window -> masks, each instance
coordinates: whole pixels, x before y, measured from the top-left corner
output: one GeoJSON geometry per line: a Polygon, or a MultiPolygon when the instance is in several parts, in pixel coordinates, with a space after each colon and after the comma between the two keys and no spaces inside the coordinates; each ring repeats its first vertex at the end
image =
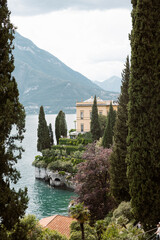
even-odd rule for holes
{"type": "Polygon", "coordinates": [[[99,111],[99,115],[103,115],[103,111],[99,111]]]}
{"type": "Polygon", "coordinates": [[[80,113],[80,117],[82,120],[84,116],[82,115],[84,115],[82,110],[80,113]]]}
{"type": "Polygon", "coordinates": [[[81,124],[81,132],[84,132],[84,124],[81,124]]]}

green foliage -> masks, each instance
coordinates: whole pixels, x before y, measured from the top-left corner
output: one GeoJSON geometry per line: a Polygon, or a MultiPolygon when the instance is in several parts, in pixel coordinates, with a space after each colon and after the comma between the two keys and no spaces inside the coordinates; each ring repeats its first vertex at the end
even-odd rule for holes
{"type": "Polygon", "coordinates": [[[125,240],[145,240],[146,238],[145,234],[144,234],[143,230],[138,229],[132,225],[131,225],[127,228],[126,228],[121,225],[114,222],[110,224],[107,229],[103,234],[102,236],[102,240],[118,240],[116,239],[125,240]]]}
{"type": "MultiPolygon", "coordinates": [[[[49,168],[53,166],[54,170],[57,165],[56,161],[58,160],[61,164],[59,167],[59,164],[57,170],[62,170],[63,172],[64,168],[71,172],[75,173],[75,171],[77,171],[76,165],[84,161],[82,158],[83,152],[85,151],[73,151],[71,155],[67,155],[67,152],[63,148],[59,149],[56,148],[59,146],[54,146],[54,150],[53,148],[51,149],[52,150],[46,149],[42,151],[42,156],[39,155],[35,157],[35,159],[33,163],[32,164],[33,166],[41,168],[49,168]],[[72,168],[69,166],[72,165],[72,168]],[[63,170],[62,169],[63,166],[63,170]]],[[[78,147],[77,147],[76,150],[80,148],[78,147]]],[[[68,147],[67,145],[66,147],[68,147]]]]}
{"type": "Polygon", "coordinates": [[[83,203],[77,203],[77,204],[75,203],[70,209],[70,213],[72,217],[76,219],[79,223],[84,223],[88,220],[90,215],[89,211],[87,207],[86,206],[85,208],[83,203]]]}
{"type": "Polygon", "coordinates": [[[72,158],[71,161],[73,165],[74,166],[75,166],[85,161],[82,159],[80,159],[72,158]]]}
{"type": "Polygon", "coordinates": [[[59,171],[58,174],[64,176],[66,174],[65,171],[59,171]]]}
{"type": "Polygon", "coordinates": [[[64,137],[67,137],[67,126],[65,118],[65,113],[62,111],[60,111],[58,115],[59,115],[59,121],[60,135],[64,137]]]}
{"type": "Polygon", "coordinates": [[[159,30],[160,22],[160,13],[159,2],[154,0],[142,0],[140,1],[134,1],[132,16],[133,27],[131,35],[131,75],[129,85],[129,101],[128,124],[128,143],[127,170],[131,199],[134,215],[137,221],[141,221],[144,226],[147,227],[154,225],[159,221],[160,211],[160,185],[159,181],[160,165],[160,115],[160,84],[159,77],[160,67],[159,63],[160,59],[159,49],[160,45],[160,34],[159,30]]]}
{"type": "Polygon", "coordinates": [[[104,220],[100,220],[96,221],[96,223],[94,225],[96,232],[98,240],[101,240],[102,239],[102,235],[106,229],[107,227],[107,226],[104,220]]]}
{"type": "Polygon", "coordinates": [[[75,129],[71,129],[70,128],[69,133],[75,132],[77,130],[75,129]]]}
{"type": "Polygon", "coordinates": [[[112,128],[110,115],[108,114],[107,122],[106,127],[104,133],[104,135],[102,141],[102,146],[105,148],[110,148],[112,146],[113,142],[112,128]]]}
{"type": "Polygon", "coordinates": [[[67,126],[65,118],[65,113],[62,111],[60,111],[57,116],[56,118],[55,125],[55,132],[56,136],[57,144],[59,144],[59,139],[62,137],[60,136],[67,137],[67,126]]]}
{"type": "Polygon", "coordinates": [[[110,148],[112,146],[113,142],[114,131],[113,130],[115,125],[116,117],[116,111],[113,110],[112,102],[111,104],[110,102],[109,112],[107,116],[107,120],[106,125],[104,132],[103,138],[102,141],[102,146],[105,148],[110,148]]]}
{"type": "Polygon", "coordinates": [[[78,134],[77,139],[78,140],[83,139],[88,140],[88,143],[92,143],[93,141],[91,132],[85,132],[87,133],[82,133],[84,134],[80,133],[78,134]]]}
{"type": "MultiPolygon", "coordinates": [[[[72,217],[73,218],[74,218],[79,222],[82,235],[80,236],[82,236],[81,239],[84,240],[85,238],[84,223],[88,220],[90,215],[89,211],[87,207],[86,206],[85,208],[83,203],[77,203],[76,205],[76,203],[70,208],[69,212],[72,217]]],[[[72,235],[72,240],[73,239],[76,239],[74,238],[73,237],[75,234],[72,235]]]]}
{"type": "Polygon", "coordinates": [[[57,144],[59,144],[59,140],[61,136],[60,132],[59,121],[59,116],[58,114],[55,120],[55,132],[57,144]]]}
{"type": "Polygon", "coordinates": [[[101,135],[101,131],[98,117],[98,111],[97,104],[96,95],[94,98],[94,102],[92,108],[91,124],[90,128],[91,130],[92,138],[93,140],[97,140],[99,139],[101,135]]]}
{"type": "Polygon", "coordinates": [[[107,116],[103,115],[98,115],[99,122],[101,131],[101,136],[100,134],[101,138],[104,134],[105,129],[107,120],[107,116]]]}
{"type": "Polygon", "coordinates": [[[45,120],[45,115],[44,110],[42,105],[40,108],[39,115],[39,119],[37,133],[38,137],[37,144],[37,149],[38,151],[42,151],[43,150],[51,147],[50,142],[51,144],[51,139],[49,133],[49,129],[47,125],[46,118],[45,120]]]}
{"type": "Polygon", "coordinates": [[[127,57],[126,61],[125,68],[122,73],[122,82],[121,93],[119,99],[119,104],[117,112],[117,117],[114,130],[114,144],[113,151],[110,158],[110,167],[111,185],[111,189],[114,196],[117,202],[119,203],[122,201],[129,201],[130,199],[129,190],[129,186],[127,176],[127,165],[125,159],[126,159],[127,149],[127,144],[126,142],[128,134],[128,128],[127,124],[128,118],[128,108],[127,108],[129,100],[128,90],[129,86],[130,70],[129,61],[129,57],[127,57]]]}
{"type": "Polygon", "coordinates": [[[73,153],[73,157],[77,159],[81,159],[83,155],[84,151],[78,151],[80,150],[76,151],[73,153]]]}
{"type": "Polygon", "coordinates": [[[77,139],[70,139],[66,138],[63,138],[59,139],[59,145],[79,145],[77,143],[77,139]]]}
{"type": "Polygon", "coordinates": [[[70,145],[72,146],[65,145],[67,146],[61,145],[54,145],[56,146],[52,146],[52,149],[66,150],[67,155],[69,155],[74,152],[80,150],[80,151],[86,149],[82,146],[74,146],[70,145]]]}
{"type": "Polygon", "coordinates": [[[11,240],[50,240],[67,240],[67,238],[59,233],[55,231],[53,231],[49,229],[44,229],[39,225],[38,221],[34,215],[30,215],[26,216],[21,220],[19,224],[16,225],[13,229],[10,234],[11,236],[11,240]]]}
{"type": "Polygon", "coordinates": [[[85,145],[83,146],[87,145],[87,144],[92,142],[92,140],[90,139],[86,139],[82,137],[81,138],[79,137],[76,139],[61,138],[59,140],[59,145],[63,145],[78,146],[80,144],[85,145]]]}
{"type": "MultiPolygon", "coordinates": [[[[73,222],[70,227],[71,229],[71,234],[69,240],[81,240],[82,238],[81,230],[80,226],[78,222],[73,222]]],[[[84,230],[85,240],[97,240],[96,235],[96,233],[93,227],[92,228],[89,224],[85,223],[84,226],[84,230]]]]}
{"type": "Polygon", "coordinates": [[[119,217],[123,217],[127,219],[129,220],[127,221],[132,221],[134,218],[132,211],[131,204],[130,202],[121,202],[118,207],[118,208],[114,210],[112,220],[118,219],[119,217]]]}
{"type": "Polygon", "coordinates": [[[34,162],[34,166],[38,167],[39,168],[47,168],[48,164],[43,160],[39,161],[38,160],[35,164],[34,162]]]}
{"type": "Polygon", "coordinates": [[[63,171],[71,173],[75,173],[76,172],[76,168],[74,168],[72,162],[70,161],[64,162],[60,160],[56,160],[58,161],[51,162],[48,166],[48,169],[55,171],[57,170],[58,171],[63,171]]]}
{"type": "Polygon", "coordinates": [[[53,132],[51,122],[48,127],[49,131],[50,145],[51,147],[54,143],[53,132]]]}
{"type": "Polygon", "coordinates": [[[100,240],[101,239],[105,240],[109,239],[114,240],[118,239],[125,240],[132,240],[136,239],[136,240],[148,239],[146,233],[145,235],[143,229],[137,229],[137,226],[134,226],[135,221],[133,215],[131,206],[130,202],[122,202],[118,207],[118,208],[113,211],[113,215],[111,211],[110,214],[111,215],[106,217],[102,223],[104,231],[102,232],[100,240]],[[108,220],[109,218],[109,222],[108,220]]]}
{"type": "MultiPolygon", "coordinates": [[[[13,42],[15,30],[14,26],[10,23],[10,12],[7,6],[7,0],[0,1],[0,192],[1,190],[0,199],[0,220],[2,225],[3,223],[3,228],[7,230],[11,229],[13,225],[17,223],[24,214],[27,207],[28,200],[27,195],[27,190],[22,191],[21,189],[16,192],[14,188],[11,188],[10,184],[12,183],[16,184],[20,177],[20,173],[16,170],[15,165],[20,158],[23,150],[19,142],[21,143],[23,139],[23,135],[25,131],[25,112],[23,107],[19,101],[19,94],[16,81],[12,74],[14,70],[14,58],[12,52],[13,48],[14,50],[13,42]]],[[[0,234],[7,235],[0,230],[0,234]]]]}

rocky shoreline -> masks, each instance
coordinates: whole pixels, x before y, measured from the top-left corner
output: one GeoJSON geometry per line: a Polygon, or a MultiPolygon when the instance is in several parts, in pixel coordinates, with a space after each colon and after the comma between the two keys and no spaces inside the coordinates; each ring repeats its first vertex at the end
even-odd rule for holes
{"type": "Polygon", "coordinates": [[[75,182],[73,180],[73,176],[69,173],[66,172],[62,174],[61,172],[56,171],[52,171],[46,168],[41,168],[35,167],[35,178],[38,179],[42,180],[48,183],[50,186],[62,189],[71,190],[69,191],[74,191],[75,189],[75,182]]]}

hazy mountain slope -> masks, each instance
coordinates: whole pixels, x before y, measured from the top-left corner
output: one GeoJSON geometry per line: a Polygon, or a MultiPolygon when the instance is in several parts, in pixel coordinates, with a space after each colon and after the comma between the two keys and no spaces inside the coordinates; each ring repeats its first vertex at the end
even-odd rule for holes
{"type": "Polygon", "coordinates": [[[95,94],[103,99],[116,99],[118,94],[105,91],[88,79],[81,74],[75,71],[68,67],[58,59],[49,53],[39,48],[28,39],[24,38],[20,34],[16,33],[15,40],[14,44],[15,44],[14,56],[15,58],[15,69],[14,73],[16,80],[18,84],[20,95],[20,100],[26,109],[27,113],[37,113],[42,104],[45,108],[45,112],[56,113],[60,110],[64,110],[66,112],[71,112],[75,111],[76,100],[80,101],[89,98],[95,94]]]}
{"type": "Polygon", "coordinates": [[[102,82],[96,81],[95,82],[98,86],[107,91],[120,92],[121,84],[121,78],[120,78],[116,76],[112,76],[112,77],[102,82]]]}

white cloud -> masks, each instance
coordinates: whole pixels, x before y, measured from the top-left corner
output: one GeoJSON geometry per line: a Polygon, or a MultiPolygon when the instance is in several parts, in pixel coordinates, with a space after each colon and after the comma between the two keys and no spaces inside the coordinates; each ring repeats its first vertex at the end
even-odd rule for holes
{"type": "Polygon", "coordinates": [[[80,11],[66,10],[54,12],[49,14],[30,17],[21,17],[15,16],[11,18],[18,28],[19,33],[30,39],[39,47],[48,51],[58,58],[70,67],[86,76],[92,80],[104,80],[108,77],[115,75],[121,76],[121,72],[123,68],[126,57],[130,52],[130,46],[128,38],[131,28],[130,10],[116,9],[114,10],[110,10],[102,11],[98,10],[90,11],[80,11]]]}
{"type": "Polygon", "coordinates": [[[68,9],[81,10],[93,10],[97,9],[102,10],[117,8],[124,8],[131,9],[131,4],[130,0],[44,0],[8,0],[8,4],[10,9],[11,10],[13,15],[18,15],[22,16],[27,15],[36,15],[40,14],[49,13],[53,11],[68,9]]]}

